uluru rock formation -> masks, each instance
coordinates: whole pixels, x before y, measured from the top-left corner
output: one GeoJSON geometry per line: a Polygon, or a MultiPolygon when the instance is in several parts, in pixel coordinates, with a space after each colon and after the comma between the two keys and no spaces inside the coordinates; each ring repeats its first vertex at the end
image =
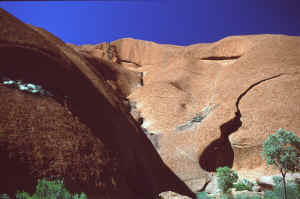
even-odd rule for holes
{"type": "Polygon", "coordinates": [[[214,172],[217,167],[226,165],[234,168],[242,173],[246,171],[255,175],[272,174],[273,170],[265,165],[260,156],[261,146],[268,135],[274,133],[280,128],[285,128],[300,135],[300,106],[299,102],[300,92],[300,55],[300,37],[281,35],[266,35],[257,35],[232,36],[213,43],[196,44],[188,46],[174,46],[127,38],[111,42],[110,46],[115,50],[116,59],[125,68],[143,73],[143,86],[133,91],[128,97],[136,112],[139,112],[139,117],[145,132],[151,140],[155,140],[155,146],[166,164],[195,191],[205,183],[205,179],[209,179],[207,172],[214,172]]]}
{"type": "MultiPolygon", "coordinates": [[[[195,196],[188,188],[164,163],[138,124],[131,116],[122,95],[117,95],[112,85],[118,82],[118,77],[110,85],[105,77],[105,72],[116,70],[104,61],[94,66],[91,61],[45,30],[25,24],[0,8],[0,51],[1,63],[0,72],[2,81],[1,88],[6,86],[4,80],[17,82],[21,89],[21,81],[26,85],[39,85],[53,96],[34,96],[30,93],[10,90],[14,88],[1,89],[1,96],[4,108],[7,104],[6,109],[2,109],[1,118],[7,122],[1,122],[1,176],[7,176],[1,182],[3,186],[9,182],[10,187],[1,186],[1,192],[13,194],[20,189],[30,192],[35,186],[32,182],[41,176],[48,177],[66,177],[70,185],[69,189],[73,192],[87,191],[87,195],[96,194],[98,199],[104,192],[106,198],[122,197],[127,198],[152,198],[163,191],[172,190],[186,195],[195,196]],[[22,188],[25,182],[31,186],[22,188]],[[72,174],[76,175],[77,179],[72,178],[72,174]],[[109,189],[117,185],[117,189],[109,189]],[[38,164],[38,170],[33,167],[38,164]],[[73,172],[67,174],[68,170],[73,172]],[[16,175],[10,179],[12,174],[16,175]],[[42,120],[41,115],[45,115],[42,120]],[[41,119],[36,121],[36,117],[41,119]],[[88,190],[83,189],[88,186],[88,190]],[[95,67],[104,67],[101,69],[95,67]]],[[[128,76],[135,78],[134,72],[128,72],[128,76]]],[[[129,83],[127,88],[131,88],[129,83]]]]}
{"type": "MultiPolygon", "coordinates": [[[[97,138],[102,148],[99,152],[110,154],[116,165],[116,173],[120,174],[118,182],[128,196],[139,197],[152,196],[163,191],[172,190],[185,195],[193,196],[187,186],[194,191],[200,190],[210,179],[210,172],[214,172],[218,166],[230,166],[242,173],[257,175],[268,175],[275,172],[265,165],[260,156],[261,146],[268,135],[275,133],[280,127],[300,135],[300,37],[283,35],[255,35],[231,36],[213,43],[194,44],[187,46],[176,46],[129,38],[125,38],[109,43],[77,46],[72,44],[66,44],[45,30],[24,24],[1,9],[0,28],[1,73],[13,79],[20,79],[41,85],[57,96],[56,102],[62,103],[63,96],[68,96],[67,110],[77,117],[87,131],[97,138]]],[[[105,163],[101,167],[106,168],[105,163]]]]}

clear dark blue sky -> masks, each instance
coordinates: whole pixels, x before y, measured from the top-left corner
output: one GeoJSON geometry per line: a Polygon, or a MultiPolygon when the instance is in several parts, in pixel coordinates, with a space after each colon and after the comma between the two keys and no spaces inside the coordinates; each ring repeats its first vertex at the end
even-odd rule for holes
{"type": "Polygon", "coordinates": [[[33,2],[0,2],[0,6],[18,18],[27,23],[44,28],[65,41],[79,45],[84,44],[93,44],[111,41],[126,37],[178,45],[186,45],[203,42],[210,42],[218,40],[226,36],[235,35],[268,33],[277,34],[300,35],[300,0],[125,0],[113,1],[115,0],[97,1],[55,1],[33,2]]]}

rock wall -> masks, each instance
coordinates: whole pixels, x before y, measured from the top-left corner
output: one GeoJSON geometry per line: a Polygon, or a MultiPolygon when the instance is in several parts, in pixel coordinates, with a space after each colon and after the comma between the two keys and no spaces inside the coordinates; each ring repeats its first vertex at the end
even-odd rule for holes
{"type": "MultiPolygon", "coordinates": [[[[116,40],[110,44],[116,46],[117,56],[129,62],[139,62],[139,68],[124,66],[132,70],[143,72],[143,87],[137,89],[127,97],[134,103],[140,116],[143,120],[142,126],[149,132],[157,136],[158,151],[166,164],[183,180],[188,184],[193,184],[197,179],[209,179],[207,171],[212,172],[219,166],[231,166],[241,172],[247,171],[258,175],[267,175],[275,172],[271,168],[266,166],[260,156],[261,146],[268,135],[276,132],[280,127],[295,132],[299,137],[300,111],[299,97],[300,93],[300,58],[299,37],[280,35],[247,35],[243,36],[231,36],[210,44],[196,44],[184,47],[156,44],[150,42],[131,39],[116,40]],[[149,62],[149,60],[161,60],[158,62],[149,62]],[[159,48],[161,53],[155,54],[159,48]],[[167,50],[170,54],[166,56],[167,50]]],[[[198,190],[204,184],[205,180],[198,184],[198,190]]]]}
{"type": "MultiPolygon", "coordinates": [[[[92,132],[88,137],[104,144],[98,146],[100,149],[96,149],[96,153],[101,152],[101,148],[105,151],[111,151],[114,156],[109,156],[109,158],[114,158],[118,166],[117,170],[118,178],[116,180],[119,188],[114,192],[108,192],[108,198],[120,197],[129,198],[152,198],[159,193],[168,190],[173,190],[183,194],[193,196],[193,194],[188,188],[163,162],[137,123],[130,115],[121,98],[115,92],[105,79],[105,75],[88,61],[84,56],[77,52],[71,47],[66,45],[54,36],[44,30],[27,25],[0,8],[0,49],[1,65],[0,69],[1,75],[14,80],[20,80],[41,86],[53,94],[57,103],[64,104],[64,96],[67,96],[67,108],[79,122],[92,132]]],[[[95,169],[91,169],[91,172],[97,168],[104,169],[108,165],[104,164],[101,166],[94,165],[95,169]]],[[[39,160],[31,160],[31,164],[40,164],[39,160]]],[[[62,136],[62,126],[56,133],[62,136]]],[[[82,192],[81,186],[77,186],[76,192],[82,192]]],[[[63,153],[62,149],[57,149],[57,146],[53,146],[56,151],[63,153]]],[[[17,180],[19,176],[16,176],[16,186],[20,186],[17,180]]],[[[85,184],[84,179],[81,179],[78,183],[85,184]]],[[[111,67],[102,62],[102,67],[111,67]]],[[[73,128],[70,133],[79,133],[73,128]]],[[[99,193],[107,190],[98,188],[99,193]]],[[[43,136],[35,139],[41,142],[43,136]]],[[[105,184],[115,184],[112,182],[102,182],[105,184]]],[[[21,165],[28,170],[28,165],[21,165]]],[[[92,186],[96,186],[90,183],[85,185],[92,186]]],[[[23,151],[19,147],[16,151],[23,151]]],[[[57,127],[54,123],[51,128],[57,127]]],[[[1,172],[7,172],[4,168],[1,172]]],[[[29,153],[28,157],[34,156],[29,153]]],[[[48,138],[44,141],[50,142],[48,138]]],[[[41,101],[43,99],[38,99],[37,102],[41,101]]],[[[29,130],[24,133],[31,133],[29,130]]],[[[14,145],[15,149],[19,145],[14,145]]],[[[41,168],[40,173],[44,173],[41,168]]],[[[39,153],[44,154],[41,150],[39,153]]]]}

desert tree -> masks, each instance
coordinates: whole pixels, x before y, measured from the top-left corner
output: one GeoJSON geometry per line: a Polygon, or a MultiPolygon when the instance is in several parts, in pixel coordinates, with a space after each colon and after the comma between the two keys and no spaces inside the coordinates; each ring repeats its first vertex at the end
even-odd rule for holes
{"type": "Polygon", "coordinates": [[[262,151],[262,157],[266,160],[267,164],[276,166],[279,169],[282,176],[283,182],[284,194],[284,198],[287,199],[286,185],[286,181],[285,179],[287,172],[295,172],[300,170],[300,138],[296,136],[296,134],[292,132],[284,130],[285,129],[280,128],[276,134],[269,135],[263,144],[262,151]]]}

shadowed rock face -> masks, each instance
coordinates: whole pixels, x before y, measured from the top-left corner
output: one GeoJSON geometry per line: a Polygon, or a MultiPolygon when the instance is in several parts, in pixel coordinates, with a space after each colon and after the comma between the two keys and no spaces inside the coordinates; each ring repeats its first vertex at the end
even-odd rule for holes
{"type": "Polygon", "coordinates": [[[0,182],[1,192],[9,193],[10,195],[14,195],[15,191],[23,189],[34,192],[36,180],[45,177],[53,176],[64,177],[64,182],[72,189],[77,189],[80,184],[86,192],[95,192],[97,189],[105,191],[116,191],[118,185],[120,173],[116,154],[109,150],[100,139],[94,136],[89,128],[82,123],[69,111],[66,100],[64,105],[59,104],[54,98],[35,94],[31,94],[12,88],[7,88],[4,84],[0,84],[0,123],[1,173],[2,181],[0,182]],[[78,184],[73,182],[81,182],[78,184]]]}
{"type": "Polygon", "coordinates": [[[32,180],[29,174],[36,178],[40,176],[57,175],[69,177],[70,185],[74,184],[71,190],[78,192],[84,191],[83,186],[92,187],[93,191],[104,192],[108,193],[108,197],[141,198],[151,198],[158,193],[168,190],[172,190],[187,195],[194,196],[184,183],[164,164],[150,142],[128,112],[122,101],[107,83],[101,70],[96,69],[88,60],[68,46],[58,40],[52,34],[44,34],[42,30],[30,27],[12,16],[0,8],[0,54],[1,62],[0,71],[2,75],[11,79],[40,85],[54,95],[54,99],[38,98],[29,94],[7,88],[1,87],[2,94],[10,96],[0,100],[9,100],[11,105],[6,107],[6,112],[1,114],[4,119],[9,120],[9,123],[1,123],[1,151],[3,160],[8,164],[1,164],[1,172],[8,172],[11,167],[24,171],[24,176],[20,176],[23,172],[19,173],[15,176],[16,184],[12,184],[14,189],[24,185],[24,179],[32,180]],[[117,184],[118,188],[114,191],[103,186],[117,184]],[[72,177],[73,173],[78,173],[76,183],[72,177]],[[66,108],[64,105],[64,96],[67,96],[66,108]],[[5,114],[17,111],[15,116],[5,114]],[[8,159],[7,153],[12,154],[12,159],[8,159]],[[39,123],[33,118],[41,118],[39,123]],[[34,165],[38,166],[39,170],[33,169],[34,165]],[[23,180],[18,184],[19,177],[23,180]],[[117,176],[113,181],[111,176],[117,176]],[[45,112],[48,106],[49,111],[45,112]],[[26,139],[29,142],[23,143],[26,139]],[[21,145],[25,147],[23,151],[21,145]],[[17,154],[25,155],[21,157],[17,154]]]}
{"type": "Polygon", "coordinates": [[[143,77],[141,72],[133,71],[121,66],[119,60],[114,53],[112,55],[110,50],[113,46],[103,43],[107,45],[101,45],[101,44],[93,46],[91,45],[76,46],[72,44],[67,44],[76,51],[92,65],[94,66],[94,68],[102,74],[106,82],[112,87],[115,92],[116,90],[116,95],[120,96],[121,98],[125,98],[130,94],[137,88],[141,86],[143,77]]]}

